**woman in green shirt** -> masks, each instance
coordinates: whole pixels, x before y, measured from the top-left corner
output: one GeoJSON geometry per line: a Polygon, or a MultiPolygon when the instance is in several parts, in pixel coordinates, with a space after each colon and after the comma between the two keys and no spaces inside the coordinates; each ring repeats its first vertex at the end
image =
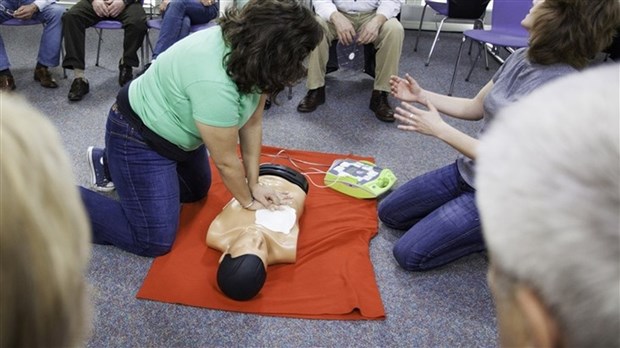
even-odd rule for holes
{"type": "Polygon", "coordinates": [[[82,196],[92,222],[94,243],[112,244],[130,252],[146,256],[159,256],[170,250],[177,231],[181,202],[198,201],[206,196],[211,180],[208,157],[212,159],[225,185],[232,195],[245,209],[276,208],[285,197],[267,187],[258,185],[259,161],[261,148],[263,108],[266,94],[276,95],[286,87],[304,78],[306,73],[303,61],[322,39],[322,32],[311,11],[295,0],[252,0],[242,8],[231,7],[219,21],[219,25],[190,35],[163,52],[145,73],[121,89],[108,117],[104,149],[89,148],[88,154],[95,189],[101,191],[117,190],[119,199],[115,200],[83,188],[82,196]]]}

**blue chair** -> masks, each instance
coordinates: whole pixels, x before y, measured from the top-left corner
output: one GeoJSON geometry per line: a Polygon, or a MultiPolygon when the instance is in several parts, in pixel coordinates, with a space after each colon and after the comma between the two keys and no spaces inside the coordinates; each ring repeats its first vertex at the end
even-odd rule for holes
{"type": "Polygon", "coordinates": [[[24,20],[18,19],[13,18],[1,23],[0,24],[0,25],[13,26],[20,26],[37,25],[41,25],[42,23],[41,21],[33,19],[24,20]]]}
{"type": "MultiPolygon", "coordinates": [[[[459,48],[448,95],[452,95],[456,74],[460,59],[463,45],[467,39],[474,41],[479,43],[479,52],[471,67],[469,72],[465,80],[468,81],[475,65],[484,50],[486,58],[487,48],[487,44],[496,49],[500,47],[504,47],[510,52],[517,48],[528,47],[529,33],[521,26],[521,22],[528,13],[532,5],[532,0],[494,0],[492,12],[492,27],[488,30],[480,29],[468,30],[463,32],[463,37],[459,48]]],[[[492,52],[491,52],[502,64],[503,60],[492,52]]]]}
{"type": "Polygon", "coordinates": [[[417,51],[420,34],[425,16],[426,8],[429,7],[443,17],[437,29],[436,34],[426,61],[424,66],[428,66],[437,41],[443,25],[446,20],[466,20],[473,21],[474,29],[483,27],[483,21],[487,6],[490,0],[448,0],[447,2],[443,1],[425,0],[425,5],[423,8],[422,14],[416,38],[416,42],[414,47],[414,51],[417,51]]]}

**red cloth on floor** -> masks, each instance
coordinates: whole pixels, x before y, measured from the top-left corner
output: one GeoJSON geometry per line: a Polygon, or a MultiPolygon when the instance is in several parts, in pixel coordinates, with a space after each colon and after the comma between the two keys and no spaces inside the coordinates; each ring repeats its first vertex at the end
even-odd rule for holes
{"type": "MultiPolygon", "coordinates": [[[[347,196],[328,188],[319,188],[311,184],[305,203],[305,210],[301,219],[296,263],[272,265],[268,267],[265,285],[259,294],[249,301],[238,302],[228,298],[219,291],[216,280],[217,267],[221,252],[210,248],[206,245],[206,232],[211,222],[231,198],[231,194],[226,189],[212,163],[213,181],[207,198],[200,202],[184,205],[181,214],[179,230],[171,252],[155,259],[136,297],[164,302],[231,311],[289,317],[321,319],[384,319],[385,315],[369,255],[369,241],[376,235],[378,224],[376,209],[376,200],[362,200],[347,196]]],[[[261,163],[276,163],[288,166],[304,173],[318,170],[326,171],[334,160],[345,158],[374,161],[372,158],[351,155],[333,154],[263,147],[261,163]]],[[[323,185],[323,173],[308,176],[318,185],[323,185]]]]}

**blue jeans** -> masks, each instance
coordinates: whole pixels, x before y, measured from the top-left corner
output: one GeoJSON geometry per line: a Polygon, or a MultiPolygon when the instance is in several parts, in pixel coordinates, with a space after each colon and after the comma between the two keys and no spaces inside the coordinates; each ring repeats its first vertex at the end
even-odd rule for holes
{"type": "Polygon", "coordinates": [[[162,23],[158,40],[154,49],[152,57],[154,59],[177,41],[189,35],[191,25],[201,24],[205,24],[218,16],[219,11],[217,5],[206,6],[202,5],[199,0],[176,0],[170,1],[163,15],[162,23]]]}
{"type": "Polygon", "coordinates": [[[111,244],[129,252],[144,256],[157,256],[167,253],[171,248],[177,232],[180,213],[180,202],[190,202],[197,201],[205,197],[210,187],[211,175],[206,148],[202,145],[187,161],[177,162],[160,155],[148,146],[141,135],[128,123],[126,118],[113,106],[108,116],[105,139],[106,145],[105,153],[108,170],[117,190],[119,201],[80,187],[83,200],[91,221],[93,234],[93,242],[100,244],[111,244]]]}
{"type": "Polygon", "coordinates": [[[485,249],[478,213],[475,203],[475,190],[461,179],[456,163],[454,163],[410,180],[383,199],[379,206],[379,217],[384,224],[392,228],[406,231],[394,246],[393,253],[400,266],[407,270],[428,270],[448,263],[463,256],[485,249]]]}
{"type": "MultiPolygon", "coordinates": [[[[65,11],[64,7],[54,3],[43,8],[40,12],[36,12],[31,18],[43,22],[43,31],[41,37],[38,55],[37,62],[48,67],[54,67],[59,65],[60,54],[61,50],[62,28],[62,16],[65,11]]],[[[10,68],[10,64],[2,37],[0,35],[0,71],[10,68]]],[[[34,0],[19,1],[21,0],[2,0],[1,3],[9,9],[15,10],[21,6],[32,3],[34,0]]],[[[1,23],[13,18],[4,12],[0,12],[0,23],[1,23]]]]}

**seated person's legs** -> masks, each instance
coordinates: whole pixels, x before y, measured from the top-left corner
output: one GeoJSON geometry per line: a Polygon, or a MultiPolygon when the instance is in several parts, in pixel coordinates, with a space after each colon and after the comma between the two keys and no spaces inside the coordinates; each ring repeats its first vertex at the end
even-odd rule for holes
{"type": "Polygon", "coordinates": [[[69,101],[80,101],[89,91],[89,83],[84,74],[85,66],[85,30],[102,19],[96,15],[91,3],[87,0],[80,0],[69,9],[62,17],[65,55],[62,65],[65,69],[74,69],[74,78],[68,96],[69,101]]]}
{"type": "Polygon", "coordinates": [[[404,29],[402,25],[396,18],[392,18],[383,24],[379,32],[379,35],[373,46],[377,49],[376,56],[375,79],[370,104],[370,108],[378,119],[385,122],[394,122],[393,110],[389,104],[387,98],[390,92],[390,86],[389,81],[391,75],[398,75],[398,70],[404,37],[404,29]]]}
{"type": "Polygon", "coordinates": [[[48,67],[55,67],[59,65],[62,35],[62,17],[65,12],[65,8],[57,4],[50,4],[34,15],[33,18],[40,20],[44,23],[37,60],[37,65],[34,74],[34,79],[39,82],[43,87],[52,88],[57,88],[58,84],[48,70],[48,67]]]}
{"type": "Polygon", "coordinates": [[[190,25],[204,24],[216,18],[220,12],[216,5],[205,6],[198,0],[177,0],[168,2],[168,3],[162,15],[162,22],[158,40],[153,51],[152,60],[155,60],[157,56],[173,44],[183,38],[190,34],[190,25]]]}
{"type": "MultiPolygon", "coordinates": [[[[0,92],[4,91],[5,92],[13,90],[16,88],[15,82],[13,77],[9,69],[10,65],[2,37],[0,35],[0,92]]],[[[4,15],[0,12],[0,19],[4,15]]]]}
{"type": "Polygon", "coordinates": [[[121,87],[133,79],[133,67],[138,67],[140,63],[137,53],[144,41],[144,38],[148,29],[146,23],[146,14],[143,7],[140,3],[132,3],[125,8],[119,15],[117,19],[123,23],[124,32],[123,47],[123,55],[119,63],[119,78],[118,82],[121,87]]]}
{"type": "Polygon", "coordinates": [[[316,18],[323,29],[324,37],[317,47],[312,51],[308,57],[308,73],[306,82],[306,86],[308,90],[306,96],[302,99],[297,107],[297,111],[305,113],[314,111],[320,105],[324,104],[325,100],[325,81],[326,67],[329,57],[329,45],[336,37],[336,30],[334,26],[331,22],[327,22],[318,16],[316,18]]]}

